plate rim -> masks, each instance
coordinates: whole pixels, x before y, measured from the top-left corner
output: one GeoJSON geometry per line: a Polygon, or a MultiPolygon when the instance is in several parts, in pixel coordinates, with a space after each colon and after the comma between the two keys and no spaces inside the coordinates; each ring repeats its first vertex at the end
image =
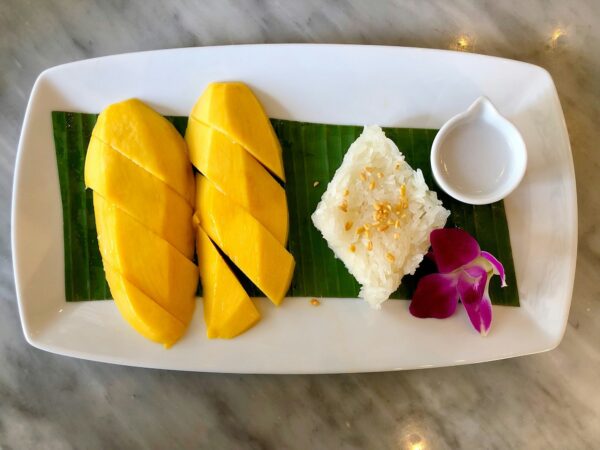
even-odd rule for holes
{"type": "MultiPolygon", "coordinates": [[[[555,84],[550,74],[545,68],[526,62],[495,56],[461,52],[442,49],[350,44],[244,44],[242,45],[230,45],[153,50],[115,54],[65,63],[45,69],[38,76],[31,90],[24,117],[17,149],[11,197],[11,245],[15,288],[20,319],[25,338],[29,344],[37,348],[59,354],[97,361],[141,367],[153,367],[146,364],[139,364],[134,361],[119,362],[98,355],[77,356],[74,352],[49,345],[30,333],[24,308],[22,278],[19,273],[19,261],[22,255],[16,251],[19,234],[15,221],[21,204],[19,187],[21,183],[23,169],[24,141],[31,127],[31,115],[40,87],[47,77],[55,72],[74,65],[116,58],[127,58],[131,56],[151,53],[156,54],[189,51],[217,50],[244,47],[256,48],[277,47],[304,48],[308,47],[357,48],[361,51],[366,47],[390,49],[397,51],[407,50],[432,54],[451,54],[455,56],[485,60],[491,59],[531,67],[550,80],[553,98],[553,102],[558,109],[561,127],[566,139],[568,162],[568,174],[571,181],[567,192],[572,220],[570,224],[572,232],[569,238],[569,246],[572,250],[568,278],[569,285],[567,291],[571,293],[564,306],[566,311],[562,318],[562,330],[546,347],[532,352],[517,354],[521,356],[548,351],[557,347],[562,340],[566,329],[573,292],[578,248],[578,211],[575,174],[572,150],[564,113],[555,84]]],[[[441,367],[490,361],[514,357],[510,355],[476,361],[468,361],[463,363],[437,364],[434,367],[441,367]]],[[[230,373],[303,373],[301,372],[279,372],[275,371],[261,372],[244,372],[236,371],[230,373]]],[[[344,370],[338,372],[334,371],[316,372],[312,371],[306,373],[355,373],[352,371],[344,370]]],[[[393,368],[382,368],[371,371],[398,370],[393,368]]],[[[173,367],[172,370],[198,370],[173,367]]],[[[354,372],[363,372],[372,370],[358,370],[354,372]]]]}

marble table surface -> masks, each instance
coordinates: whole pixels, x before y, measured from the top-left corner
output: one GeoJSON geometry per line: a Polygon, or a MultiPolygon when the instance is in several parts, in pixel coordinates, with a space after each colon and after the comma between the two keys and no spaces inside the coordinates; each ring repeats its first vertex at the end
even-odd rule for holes
{"type": "Polygon", "coordinates": [[[600,448],[600,197],[598,193],[600,164],[600,2],[596,0],[494,1],[305,1],[90,1],[0,0],[0,448],[172,448],[189,447],[250,449],[365,448],[435,449],[478,448],[600,448]],[[225,44],[277,42],[314,42],[380,44],[456,49],[512,58],[538,64],[549,70],[557,85],[571,138],[577,181],[579,211],[579,255],[569,324],[561,346],[549,353],[471,366],[391,373],[320,376],[245,376],[172,372],[121,367],[71,359],[36,350],[25,342],[20,328],[13,280],[10,243],[10,209],[14,163],[19,132],[30,90],[37,75],[50,66],[91,57],[149,49],[225,44]]]}

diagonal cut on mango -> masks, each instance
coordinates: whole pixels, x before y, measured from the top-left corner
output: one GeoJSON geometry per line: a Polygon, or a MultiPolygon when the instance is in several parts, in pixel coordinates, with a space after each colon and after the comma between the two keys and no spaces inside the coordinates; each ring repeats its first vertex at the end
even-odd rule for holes
{"type": "Polygon", "coordinates": [[[115,205],[104,200],[96,191],[93,198],[99,245],[103,260],[180,321],[187,325],[191,319],[195,304],[195,295],[198,277],[197,267],[166,241],[156,235],[115,205]]]}
{"type": "Polygon", "coordinates": [[[108,106],[101,112],[92,133],[94,137],[107,144],[170,186],[190,204],[194,205],[193,173],[185,143],[173,125],[162,116],[139,100],[135,99],[131,99],[108,106]]]}
{"type": "Polygon", "coordinates": [[[262,164],[281,180],[285,182],[285,177],[281,147],[269,120],[262,106],[250,88],[241,82],[220,82],[209,84],[195,105],[190,116],[196,120],[205,124],[223,133],[242,146],[262,164]]]}
{"type": "Polygon", "coordinates": [[[142,292],[109,265],[105,264],[105,273],[115,302],[120,312],[134,329],[146,338],[156,342],[162,343],[167,347],[171,346],[185,334],[187,326],[178,320],[167,311],[142,292]]]}
{"type": "Polygon", "coordinates": [[[194,252],[194,240],[193,229],[190,223],[193,212],[192,207],[170,187],[100,140],[92,137],[90,141],[86,158],[88,162],[85,167],[85,180],[86,186],[120,208],[143,224],[150,230],[171,244],[187,258],[192,259],[194,252]]]}
{"type": "Polygon", "coordinates": [[[277,239],[259,222],[245,210],[217,189],[214,184],[202,175],[197,175],[197,205],[195,214],[199,224],[215,243],[274,304],[279,305],[285,296],[290,284],[295,264],[293,257],[277,239]]]}
{"type": "Polygon", "coordinates": [[[232,338],[244,332],[255,324],[260,318],[260,314],[251,300],[215,246],[202,228],[197,227],[197,241],[198,257],[201,262],[199,268],[203,289],[204,315],[207,326],[207,337],[212,338],[232,338]]]}
{"type": "Polygon", "coordinates": [[[243,207],[270,231],[283,246],[287,242],[288,232],[288,212],[285,191],[263,166],[242,147],[220,132],[205,125],[192,117],[189,121],[186,133],[186,138],[192,163],[198,170],[234,201],[243,207]]]}

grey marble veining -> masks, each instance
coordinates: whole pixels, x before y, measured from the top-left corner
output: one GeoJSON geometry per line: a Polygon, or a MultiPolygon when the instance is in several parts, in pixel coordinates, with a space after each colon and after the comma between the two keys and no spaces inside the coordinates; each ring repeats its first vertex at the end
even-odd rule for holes
{"type": "Polygon", "coordinates": [[[405,2],[321,1],[97,1],[0,0],[0,448],[167,448],[190,447],[221,448],[400,448],[404,449],[487,448],[600,448],[600,242],[599,149],[600,85],[600,4],[597,0],[561,1],[409,1],[405,2]],[[324,42],[380,44],[459,49],[529,61],[549,69],[557,85],[571,138],[577,179],[579,210],[579,254],[574,295],[567,332],[560,348],[550,353],[473,366],[394,373],[328,376],[245,376],[184,373],[127,368],[75,360],[39,351],[27,345],[21,333],[15,299],[10,246],[10,199],[17,142],[29,92],[38,73],[49,66],[85,58],[132,51],[187,46],[272,42],[324,42]]]}

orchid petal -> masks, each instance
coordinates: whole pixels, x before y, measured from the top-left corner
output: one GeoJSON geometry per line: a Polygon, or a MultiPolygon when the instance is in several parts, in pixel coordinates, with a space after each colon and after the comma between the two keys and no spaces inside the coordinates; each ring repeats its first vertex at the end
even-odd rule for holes
{"type": "Polygon", "coordinates": [[[420,279],[409,308],[412,315],[421,318],[436,318],[441,319],[449,317],[455,312],[458,301],[458,294],[456,288],[456,277],[451,275],[437,274],[430,274],[420,279]]]}
{"type": "Polygon", "coordinates": [[[481,256],[490,262],[494,268],[494,273],[500,276],[501,280],[501,287],[507,287],[505,272],[504,268],[500,261],[491,254],[485,251],[481,251],[481,256]]]}
{"type": "Polygon", "coordinates": [[[492,308],[488,293],[489,280],[491,279],[491,275],[486,272],[484,268],[477,266],[473,266],[463,271],[458,279],[457,288],[462,303],[474,328],[484,336],[488,333],[491,325],[492,317],[492,308]]]}
{"type": "Polygon", "coordinates": [[[487,271],[482,266],[472,266],[463,269],[458,279],[457,287],[460,298],[463,303],[471,303],[479,301],[483,295],[487,278],[487,271]]]}
{"type": "Polygon", "coordinates": [[[430,235],[430,240],[433,252],[438,269],[442,274],[451,272],[469,263],[479,256],[480,252],[480,248],[476,240],[465,231],[457,228],[444,228],[433,230],[430,235]]]}

